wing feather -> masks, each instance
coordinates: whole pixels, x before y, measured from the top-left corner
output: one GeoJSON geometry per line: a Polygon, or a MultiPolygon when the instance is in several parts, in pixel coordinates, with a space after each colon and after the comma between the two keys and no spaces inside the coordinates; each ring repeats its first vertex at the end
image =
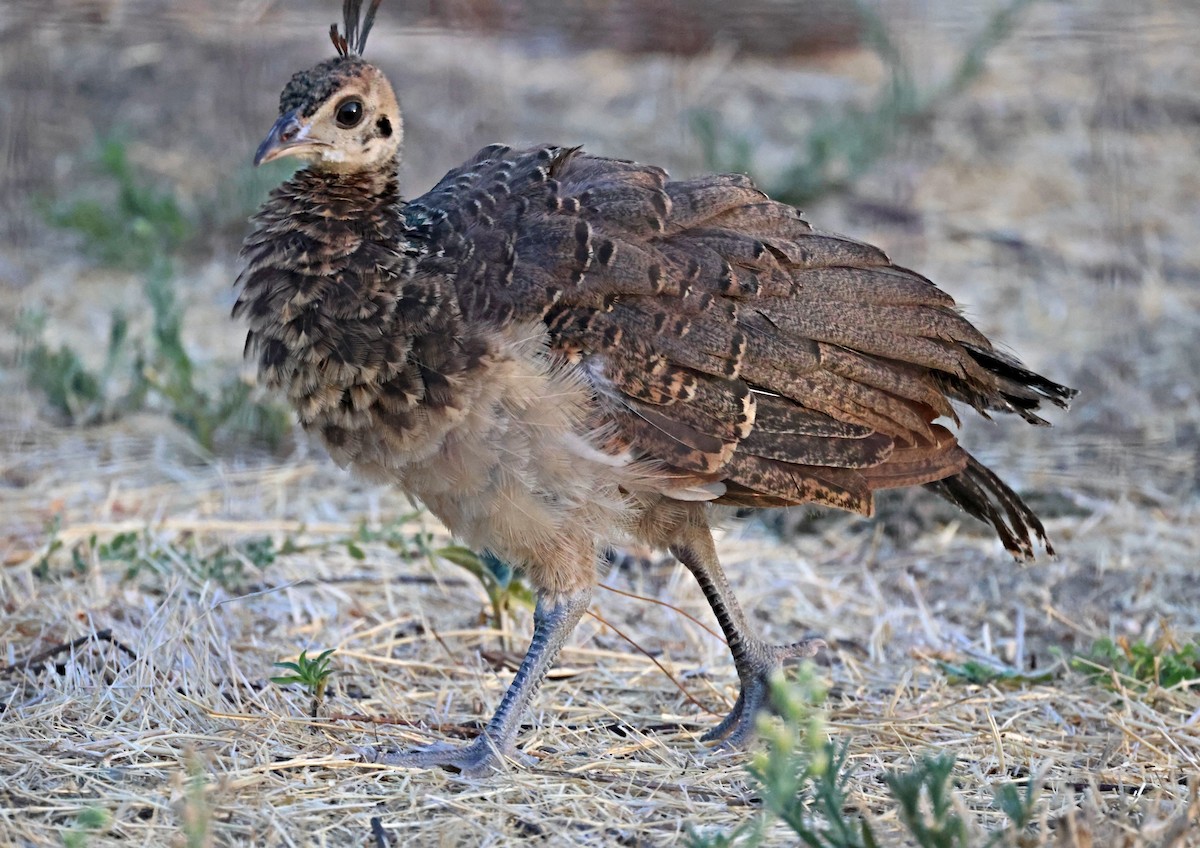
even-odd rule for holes
{"type": "Polygon", "coordinates": [[[894,265],[877,247],[812,229],[794,208],[771,201],[743,176],[727,175],[672,182],[661,169],[586,155],[576,149],[548,146],[522,151],[488,147],[408,207],[414,227],[423,227],[456,284],[463,315],[476,321],[543,318],[554,353],[578,364],[595,388],[600,417],[612,430],[611,442],[653,461],[680,491],[700,491],[725,503],[759,506],[813,501],[869,513],[875,489],[925,484],[994,526],[1007,547],[1022,555],[1041,526],[1015,494],[959,447],[952,432],[934,423],[940,416],[958,421],[951,401],[964,401],[980,411],[1011,411],[1037,424],[1042,402],[1064,406],[1074,393],[1002,354],[958,311],[952,298],[921,275],[894,265]]]}

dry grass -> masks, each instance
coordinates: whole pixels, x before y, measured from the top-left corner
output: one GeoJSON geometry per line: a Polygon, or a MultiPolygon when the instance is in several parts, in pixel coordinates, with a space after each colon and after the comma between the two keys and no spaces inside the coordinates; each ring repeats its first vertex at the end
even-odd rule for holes
{"type": "MultiPolygon", "coordinates": [[[[338,540],[413,512],[398,494],[355,483],[302,443],[286,459],[209,457],[159,415],[138,415],[86,431],[52,426],[5,340],[0,440],[0,844],[59,845],[91,807],[110,816],[85,844],[658,845],[679,842],[685,825],[730,829],[756,810],[742,757],[710,751],[695,740],[736,695],[725,647],[700,626],[661,606],[600,590],[594,608],[613,628],[587,617],[538,701],[523,743],[538,763],[483,782],[362,764],[355,746],[418,743],[462,735],[497,703],[510,673],[493,665],[502,635],[515,645],[528,638],[529,612],[520,610],[504,635],[482,626],[486,598],[465,572],[370,541],[360,561],[338,540]],[[182,561],[262,536],[312,544],[226,585],[200,579],[182,561]],[[316,720],[303,693],[269,684],[273,662],[336,647],[331,691],[316,720]],[[131,530],[176,553],[180,568],[125,579],[126,562],[103,561],[93,548],[131,530]],[[47,578],[37,577],[54,517],[61,523],[47,578]],[[702,708],[612,628],[653,654],[702,708]]],[[[937,663],[980,657],[1039,670],[1107,635],[1150,641],[1166,629],[1187,640],[1200,633],[1200,502],[1197,498],[1200,239],[1196,239],[1196,13],[1181,2],[1145,15],[1100,1],[1035,5],[1017,37],[989,57],[989,72],[843,198],[808,211],[820,224],[875,240],[955,293],[982,326],[1040,368],[1085,390],[1054,432],[969,421],[965,440],[1044,505],[1061,558],[1018,569],[979,528],[918,498],[889,498],[877,523],[825,517],[800,523],[729,523],[720,548],[742,598],[770,637],[825,636],[830,732],[850,741],[853,801],[891,844],[905,844],[880,776],[931,750],[956,754],[961,800],[984,824],[999,825],[988,786],[1041,775],[1043,830],[1030,845],[1200,845],[1194,792],[1200,769],[1200,694],[1192,687],[1145,691],[1100,685],[1061,667],[1050,681],[1011,688],[949,684],[937,663]]],[[[562,139],[696,173],[704,167],[687,129],[687,110],[705,104],[761,130],[761,166],[775,168],[819,100],[863,99],[880,72],[872,57],[851,51],[807,65],[709,55],[685,60],[529,54],[506,42],[422,32],[391,33],[384,14],[375,37],[376,58],[398,77],[410,119],[406,182],[415,188],[487,141],[562,139]]],[[[279,81],[313,57],[327,12],[292,3],[254,24],[265,3],[230,2],[248,28],[228,43],[206,14],[168,16],[150,33],[122,2],[112,23],[85,27],[69,17],[32,30],[8,10],[2,85],[41,92],[3,106],[10,166],[2,185],[56,193],[79,172],[79,152],[121,103],[140,163],[195,195],[238,168],[267,122],[279,81]],[[16,107],[46,121],[33,139],[7,128],[16,107]],[[146,72],[168,122],[130,95],[147,91],[146,72]],[[80,80],[111,67],[117,72],[90,96],[80,80]],[[42,115],[57,94],[66,114],[42,115]]],[[[128,303],[136,278],[87,268],[23,211],[6,221],[14,246],[0,254],[0,315],[45,310],[52,339],[101,340],[110,305],[128,303]]],[[[226,320],[236,226],[180,282],[198,363],[227,368],[241,350],[241,331],[226,320]]],[[[706,623],[711,617],[686,573],[668,562],[609,574],[612,588],[665,600],[706,623]]],[[[914,55],[937,57],[970,23],[902,3],[893,22],[914,55]]],[[[433,520],[417,518],[396,532],[443,534],[433,520]]]]}

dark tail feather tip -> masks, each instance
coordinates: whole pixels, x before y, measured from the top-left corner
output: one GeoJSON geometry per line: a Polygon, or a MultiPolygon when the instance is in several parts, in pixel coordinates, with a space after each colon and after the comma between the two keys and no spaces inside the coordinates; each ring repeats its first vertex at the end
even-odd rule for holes
{"type": "Polygon", "coordinates": [[[1055,556],[1055,551],[1040,520],[1020,496],[989,469],[973,457],[968,456],[968,466],[960,473],[927,485],[931,489],[972,516],[992,526],[1006,549],[1019,561],[1033,560],[1035,541],[1040,542],[1049,556],[1055,556]]]}

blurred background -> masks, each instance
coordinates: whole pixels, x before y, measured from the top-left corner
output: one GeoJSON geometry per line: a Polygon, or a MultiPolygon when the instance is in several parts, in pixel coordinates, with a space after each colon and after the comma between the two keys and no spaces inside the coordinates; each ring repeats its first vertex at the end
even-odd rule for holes
{"type": "MultiPolygon", "coordinates": [[[[662,164],[679,177],[715,170],[747,171],[770,193],[799,205],[817,225],[874,241],[954,294],[984,329],[1048,374],[1083,389],[1078,405],[1053,434],[972,423],[966,438],[993,451],[1009,444],[1021,472],[1109,494],[1167,497],[1195,491],[1198,436],[1196,310],[1199,270],[1200,12],[1188,2],[891,0],[858,5],[842,0],[711,2],[608,0],[390,0],[382,9],[368,55],[392,76],[406,112],[403,187],[413,197],[471,152],[490,142],[583,144],[593,152],[662,164]]],[[[288,168],[253,171],[249,157],[275,115],[278,90],[292,73],[329,55],[326,26],[340,14],[335,2],[257,0],[8,0],[0,11],[0,317],[7,329],[0,343],[1,427],[10,450],[5,482],[21,487],[22,453],[63,426],[165,430],[220,456],[296,449],[287,414],[253,388],[239,361],[242,330],[226,319],[246,217],[288,168]]]]}
{"type": "MultiPolygon", "coordinates": [[[[874,521],[801,509],[730,527],[721,550],[744,601],[780,641],[811,630],[830,640],[832,722],[855,728],[856,754],[904,768],[917,742],[958,750],[966,767],[1006,774],[984,719],[932,659],[984,656],[1023,673],[1075,652],[1144,650],[1155,670],[1173,656],[1182,679],[1195,678],[1200,622],[1200,477],[1200,6],[1187,0],[385,0],[366,52],[392,79],[406,116],[401,188],[412,198],[485,144],[583,144],[590,152],[660,164],[681,178],[715,170],[747,172],[770,194],[798,205],[814,225],[875,243],[941,285],[989,336],[1046,375],[1082,390],[1070,413],[1051,413],[1054,430],[964,415],[963,441],[1028,498],[1046,520],[1061,559],[1015,570],[987,529],[920,492],[889,494],[874,521]],[[891,734],[893,710],[940,721],[891,734]]],[[[434,569],[429,539],[450,540],[396,493],[349,478],[298,432],[281,400],[260,390],[241,356],[245,330],[228,318],[247,219],[289,166],[250,168],[288,77],[331,55],[327,28],[341,16],[337,0],[3,0],[0,14],[0,653],[6,662],[108,627],[143,656],[133,667],[114,654],[68,685],[47,672],[42,689],[0,696],[42,705],[10,719],[8,755],[28,763],[30,806],[57,792],[72,811],[81,774],[103,782],[99,797],[123,797],[128,775],[60,754],[76,729],[122,758],[143,734],[145,795],[188,770],[160,751],[156,727],[183,728],[237,789],[254,784],[245,821],[273,808],[305,834],[293,773],[273,768],[282,752],[308,751],[308,730],[286,723],[288,692],[267,686],[273,662],[303,648],[339,647],[338,708],[428,720],[432,704],[469,705],[504,682],[490,653],[497,631],[469,628],[530,618],[505,576],[481,573],[473,591],[434,569]],[[121,705],[125,723],[109,727],[108,668],[133,668],[147,718],[121,705]],[[419,638],[425,625],[461,629],[450,665],[437,642],[419,638]],[[262,746],[247,757],[210,734],[216,726],[244,743],[246,720],[262,746]],[[230,702],[236,720],[193,708],[230,702]]],[[[1115,731],[1127,709],[1069,674],[1038,708],[1017,689],[991,702],[1014,760],[1053,756],[1064,811],[1097,779],[1120,827],[1129,819],[1125,800],[1153,785],[1178,796],[1197,761],[1195,695],[1176,685],[1151,731],[1115,731]]],[[[605,594],[597,606],[647,645],[692,667],[724,668],[725,648],[683,622],[664,629],[658,606],[605,594]]],[[[614,584],[709,614],[691,582],[664,564],[612,573],[614,584]]],[[[652,701],[563,719],[569,727],[690,711],[663,676],[638,677],[652,701]]],[[[618,704],[633,673],[584,673],[544,704],[618,704]]],[[[643,659],[602,625],[589,621],[575,640],[584,669],[643,659]]],[[[668,786],[690,766],[690,747],[658,750],[668,786]]],[[[378,801],[373,772],[340,770],[338,789],[362,779],[365,817],[378,801]]],[[[616,797],[594,820],[641,819],[642,802],[616,797]]],[[[731,817],[728,779],[706,815],[731,817]]],[[[457,825],[464,808],[428,806],[421,812],[457,825]]],[[[618,791],[587,782],[580,797],[618,791]]],[[[482,829],[502,819],[479,807],[482,829]]],[[[153,821],[172,821],[165,800],[153,821]]]]}
{"type": "MultiPolygon", "coordinates": [[[[659,163],[681,177],[715,170],[749,172],[770,194],[798,205],[816,225],[875,242],[952,293],[985,331],[1040,371],[1082,389],[1076,407],[1047,433],[1012,422],[969,422],[964,441],[1019,482],[1069,512],[1118,499],[1153,508],[1193,497],[1197,488],[1200,264],[1200,62],[1200,10],[1181,0],[1136,4],[1106,0],[889,0],[879,3],[674,0],[391,0],[382,7],[368,55],[393,78],[405,112],[402,188],[411,197],[487,142],[582,144],[595,153],[659,163]]],[[[321,459],[296,432],[280,401],[259,391],[240,357],[244,330],[227,319],[246,219],[289,166],[252,170],[251,153],[276,114],[277,92],[292,73],[330,55],[326,27],[341,13],[334,2],[258,0],[9,0],[0,11],[0,322],[1,497],[12,544],[75,508],[87,514],[118,480],[148,482],[218,469],[321,459]]]]}
{"type": "MultiPolygon", "coordinates": [[[[1199,238],[1200,12],[1189,2],[905,0],[858,4],[838,0],[717,2],[606,0],[391,0],[383,7],[368,53],[393,79],[405,109],[404,191],[414,196],[487,142],[583,144],[593,152],[662,164],[679,177],[720,169],[750,173],[766,190],[801,207],[815,224],[876,242],[950,291],[983,329],[1046,373],[1083,390],[1076,407],[1051,434],[1012,424],[972,422],[964,439],[1026,485],[1158,504],[1194,494],[1197,483],[1199,238]]],[[[9,0],[0,11],[0,287],[3,489],[14,534],[36,532],[75,497],[84,511],[112,482],[89,484],[106,461],[114,473],[154,478],[174,464],[272,462],[306,451],[278,400],[260,393],[240,361],[242,329],[226,319],[246,218],[288,168],[252,170],[249,157],[274,116],[278,90],[291,73],[330,54],[325,32],[338,4],[263,0],[9,0]]]]}

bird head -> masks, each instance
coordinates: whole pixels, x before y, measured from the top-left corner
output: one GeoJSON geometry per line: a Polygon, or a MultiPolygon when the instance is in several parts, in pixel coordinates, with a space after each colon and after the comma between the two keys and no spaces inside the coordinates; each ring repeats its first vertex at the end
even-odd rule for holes
{"type": "Polygon", "coordinates": [[[382,168],[393,163],[401,144],[402,124],[399,106],[391,85],[381,71],[360,57],[381,0],[372,0],[365,16],[360,20],[362,0],[343,0],[344,32],[339,32],[337,24],[331,26],[330,35],[338,55],[293,76],[281,92],[278,118],[258,148],[254,160],[255,165],[290,156],[306,162],[311,169],[336,172],[356,172],[382,168]]]}

